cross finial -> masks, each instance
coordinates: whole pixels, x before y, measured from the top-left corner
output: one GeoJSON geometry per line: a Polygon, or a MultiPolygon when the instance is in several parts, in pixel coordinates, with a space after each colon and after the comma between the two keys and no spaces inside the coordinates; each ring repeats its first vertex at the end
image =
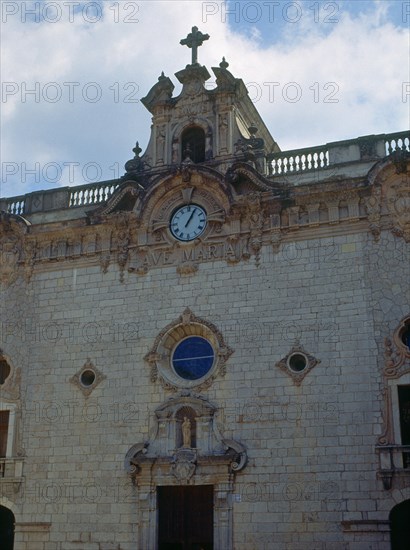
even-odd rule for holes
{"type": "Polygon", "coordinates": [[[192,48],[192,64],[198,64],[198,47],[202,45],[204,41],[209,40],[209,34],[204,34],[198,30],[197,26],[192,27],[192,32],[188,34],[188,36],[180,41],[180,45],[185,45],[190,48],[192,48]]]}

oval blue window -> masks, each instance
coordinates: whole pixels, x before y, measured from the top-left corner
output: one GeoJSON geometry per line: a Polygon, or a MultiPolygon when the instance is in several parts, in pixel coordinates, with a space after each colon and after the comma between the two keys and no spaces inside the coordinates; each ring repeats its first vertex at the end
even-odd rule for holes
{"type": "Polygon", "coordinates": [[[211,344],[204,338],[196,336],[192,336],[184,339],[175,348],[172,358],[172,364],[175,371],[180,377],[189,380],[196,380],[201,378],[206,375],[213,366],[215,354],[211,344]]]}

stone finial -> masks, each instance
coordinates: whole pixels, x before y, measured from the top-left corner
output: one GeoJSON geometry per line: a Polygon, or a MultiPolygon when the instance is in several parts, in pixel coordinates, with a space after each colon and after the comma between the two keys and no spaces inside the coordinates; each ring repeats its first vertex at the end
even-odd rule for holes
{"type": "Polygon", "coordinates": [[[133,151],[135,155],[135,159],[137,159],[142,151],[142,150],[139,145],[139,143],[137,140],[136,145],[133,149],[133,151]]]}
{"type": "Polygon", "coordinates": [[[134,158],[126,162],[125,167],[125,169],[127,173],[134,172],[139,172],[143,170],[144,168],[144,163],[139,156],[142,150],[139,145],[139,143],[137,140],[136,145],[133,149],[134,154],[134,158]]]}
{"type": "Polygon", "coordinates": [[[251,124],[248,128],[248,130],[251,136],[251,138],[254,138],[257,132],[258,132],[258,128],[253,124],[251,124]]]}
{"type": "Polygon", "coordinates": [[[209,40],[209,34],[204,34],[198,30],[197,26],[192,27],[192,32],[188,34],[186,38],[181,40],[179,44],[184,45],[192,49],[192,65],[198,64],[198,47],[202,45],[204,41],[209,40]]]}
{"type": "Polygon", "coordinates": [[[227,60],[223,56],[222,61],[219,65],[220,68],[225,70],[226,69],[229,67],[229,63],[225,61],[227,60]]]}

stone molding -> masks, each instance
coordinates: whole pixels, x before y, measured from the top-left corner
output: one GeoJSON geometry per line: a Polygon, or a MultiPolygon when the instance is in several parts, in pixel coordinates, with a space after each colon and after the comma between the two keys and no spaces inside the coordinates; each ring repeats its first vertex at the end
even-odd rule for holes
{"type": "Polygon", "coordinates": [[[291,377],[296,386],[300,386],[305,377],[315,366],[321,362],[321,361],[317,359],[311,354],[305,351],[298,341],[285,356],[274,365],[279,368],[291,377]],[[291,364],[291,359],[297,356],[304,359],[306,365],[300,370],[295,370],[291,364]]]}
{"type": "Polygon", "coordinates": [[[401,336],[402,332],[410,321],[410,316],[406,316],[400,322],[393,334],[392,338],[386,337],[384,341],[385,350],[384,354],[383,387],[381,394],[382,400],[382,433],[379,437],[377,443],[376,450],[379,456],[379,469],[377,473],[378,478],[382,480],[384,488],[387,490],[391,489],[394,477],[407,480],[410,474],[410,471],[399,467],[396,463],[401,462],[401,452],[410,452],[410,446],[403,446],[396,439],[394,425],[393,397],[392,392],[396,389],[396,385],[388,382],[392,380],[399,380],[401,377],[410,373],[410,349],[402,343],[401,336]]]}
{"type": "Polygon", "coordinates": [[[152,383],[159,381],[165,389],[175,391],[182,388],[189,389],[195,388],[195,391],[201,391],[210,387],[215,378],[226,376],[226,363],[233,351],[225,342],[222,334],[214,324],[200,317],[196,317],[190,309],[186,308],[180,317],[166,326],[157,336],[151,349],[144,358],[150,366],[150,378],[152,383]],[[197,380],[184,380],[174,373],[171,364],[171,353],[176,344],[185,337],[194,335],[200,336],[210,341],[215,353],[215,358],[213,366],[205,376],[197,380]]]}
{"type": "Polygon", "coordinates": [[[126,454],[124,466],[137,490],[138,540],[139,548],[155,548],[157,544],[158,503],[156,490],[158,486],[178,486],[182,483],[186,485],[212,485],[214,489],[214,546],[216,550],[233,550],[233,517],[232,508],[235,474],[245,467],[247,459],[246,449],[241,443],[223,438],[219,432],[216,422],[216,407],[200,395],[184,392],[178,396],[170,398],[155,410],[156,426],[148,441],[133,445],[126,454]],[[195,448],[178,447],[178,412],[187,408],[191,408],[194,412],[197,428],[195,448]]]}
{"type": "Polygon", "coordinates": [[[33,272],[47,270],[59,263],[64,267],[86,261],[88,265],[99,265],[105,274],[112,263],[117,263],[122,282],[127,272],[142,275],[157,267],[173,266],[181,276],[193,276],[203,262],[222,260],[230,264],[249,260],[252,256],[259,265],[262,246],[271,246],[274,253],[279,250],[282,242],[336,234],[339,230],[343,232],[366,231],[366,226],[377,242],[382,231],[389,230],[398,237],[408,241],[410,237],[410,194],[407,174],[397,174],[391,159],[379,165],[369,176],[370,185],[363,181],[350,181],[343,184],[327,183],[290,188],[271,184],[245,163],[231,166],[227,180],[218,171],[206,166],[192,165],[175,169],[169,173],[155,176],[147,188],[135,182],[127,181],[115,191],[106,204],[88,213],[88,218],[63,224],[49,224],[45,229],[35,225],[30,226],[21,216],[2,214],[0,236],[3,258],[0,274],[0,282],[7,287],[21,275],[29,282],[33,272]],[[169,232],[169,219],[174,209],[179,205],[192,200],[207,209],[209,221],[208,227],[201,237],[190,243],[182,243],[174,239],[169,232]]]}
{"type": "Polygon", "coordinates": [[[83,366],[78,370],[74,376],[70,378],[70,382],[76,386],[80,389],[84,396],[88,397],[93,391],[106,377],[95,365],[88,357],[83,366]],[[94,374],[94,380],[89,384],[85,385],[82,381],[82,375],[88,371],[94,374]]]}

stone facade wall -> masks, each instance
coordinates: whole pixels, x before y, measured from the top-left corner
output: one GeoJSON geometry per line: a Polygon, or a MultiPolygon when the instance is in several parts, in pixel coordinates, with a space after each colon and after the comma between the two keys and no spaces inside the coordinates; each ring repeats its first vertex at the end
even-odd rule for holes
{"type": "Polygon", "coordinates": [[[1,347],[16,368],[21,368],[21,446],[24,452],[24,480],[18,493],[0,496],[4,505],[11,502],[16,518],[16,549],[21,550],[136,550],[138,538],[138,491],[123,467],[124,456],[134,443],[150,439],[156,410],[173,392],[150,380],[150,368],[145,358],[161,330],[188,309],[216,326],[234,352],[227,361],[225,377],[218,374],[208,389],[198,392],[217,407],[217,425],[225,438],[237,440],[247,448],[248,464],[235,478],[232,497],[233,517],[233,546],[235,550],[290,549],[389,549],[389,533],[384,524],[393,505],[410,496],[409,489],[399,482],[390,493],[375,476],[379,466],[375,446],[383,428],[383,342],[409,312],[408,279],[409,256],[405,241],[383,231],[378,243],[366,232],[351,232],[345,235],[283,243],[278,253],[263,245],[259,267],[252,258],[229,266],[225,261],[203,262],[195,274],[179,275],[173,266],[153,269],[144,276],[128,273],[121,284],[116,264],[103,274],[99,265],[81,265],[81,261],[65,262],[35,273],[28,284],[20,280],[3,293],[1,347]],[[318,362],[299,383],[277,364],[297,345],[318,362]],[[71,380],[89,360],[102,379],[88,396],[71,380]]]}

